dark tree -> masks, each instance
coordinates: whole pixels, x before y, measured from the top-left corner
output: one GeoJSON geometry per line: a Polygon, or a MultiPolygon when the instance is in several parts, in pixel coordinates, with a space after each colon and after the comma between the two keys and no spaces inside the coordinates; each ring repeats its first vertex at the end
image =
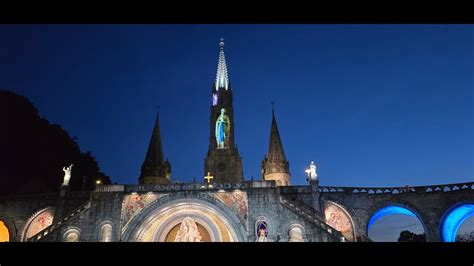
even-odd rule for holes
{"type": "Polygon", "coordinates": [[[73,191],[93,189],[96,180],[100,178],[103,184],[110,184],[110,178],[101,172],[97,162],[90,152],[82,153],[75,139],[70,136],[60,125],[50,123],[44,118],[40,118],[38,109],[26,98],[13,92],[0,90],[0,194],[2,195],[57,192],[62,184],[64,173],[61,168],[73,162],[74,165],[70,182],[70,187],[73,191]]]}
{"type": "Polygon", "coordinates": [[[420,234],[416,234],[410,231],[406,230],[405,230],[401,232],[399,238],[398,237],[398,242],[426,242],[426,240],[425,233],[420,234]]]}
{"type": "Polygon", "coordinates": [[[456,237],[456,242],[474,242],[474,230],[473,232],[467,233],[465,233],[456,237]]]}

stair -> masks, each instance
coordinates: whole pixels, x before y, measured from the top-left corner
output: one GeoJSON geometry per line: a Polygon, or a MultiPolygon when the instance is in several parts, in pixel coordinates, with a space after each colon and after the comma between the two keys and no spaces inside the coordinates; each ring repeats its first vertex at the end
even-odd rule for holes
{"type": "Polygon", "coordinates": [[[284,196],[280,196],[280,202],[289,209],[327,232],[332,237],[335,242],[341,242],[342,233],[337,230],[329,225],[321,218],[321,214],[316,210],[300,200],[292,199],[291,200],[284,196]]]}

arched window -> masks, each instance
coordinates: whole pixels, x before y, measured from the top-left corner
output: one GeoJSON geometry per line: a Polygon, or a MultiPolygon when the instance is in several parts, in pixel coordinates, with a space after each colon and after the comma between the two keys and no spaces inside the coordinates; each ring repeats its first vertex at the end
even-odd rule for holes
{"type": "Polygon", "coordinates": [[[267,221],[259,221],[257,224],[256,232],[258,237],[260,235],[260,231],[264,231],[266,238],[268,235],[268,226],[266,222],[267,221]]]}
{"type": "Polygon", "coordinates": [[[258,219],[256,223],[256,230],[255,230],[257,242],[268,242],[268,223],[263,219],[258,219]]]}

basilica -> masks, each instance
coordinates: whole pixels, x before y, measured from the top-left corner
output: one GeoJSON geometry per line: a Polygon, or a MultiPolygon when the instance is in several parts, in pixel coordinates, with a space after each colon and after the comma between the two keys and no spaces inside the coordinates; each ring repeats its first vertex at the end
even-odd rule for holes
{"type": "Polygon", "coordinates": [[[371,241],[367,232],[376,219],[388,213],[403,210],[410,215],[418,217],[424,226],[428,241],[445,241],[444,236],[446,220],[458,204],[474,200],[473,194],[474,184],[441,185],[439,190],[434,186],[402,188],[370,188],[320,187],[314,163],[309,166],[306,185],[292,186],[290,166],[285,153],[274,112],[271,121],[268,151],[261,160],[261,180],[246,180],[243,175],[241,158],[234,137],[234,131],[239,129],[234,127],[233,92],[228,76],[223,39],[220,43],[216,78],[210,92],[209,147],[204,161],[202,181],[187,183],[171,182],[172,162],[165,160],[158,115],[136,185],[97,185],[94,191],[71,192],[68,187],[69,178],[74,170],[73,164],[62,169],[65,173],[64,182],[56,195],[43,196],[20,196],[0,201],[0,225],[6,233],[6,241],[23,242],[257,242],[342,242],[371,241]]]}

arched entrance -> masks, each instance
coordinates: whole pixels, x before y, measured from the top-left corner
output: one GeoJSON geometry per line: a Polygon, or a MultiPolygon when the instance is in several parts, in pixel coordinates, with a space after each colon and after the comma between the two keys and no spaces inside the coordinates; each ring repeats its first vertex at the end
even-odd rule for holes
{"type": "Polygon", "coordinates": [[[455,207],[449,209],[442,220],[442,224],[441,231],[442,241],[447,242],[455,242],[457,233],[461,225],[470,217],[474,215],[474,204],[468,203],[464,203],[455,206],[455,207]]]}
{"type": "Polygon", "coordinates": [[[39,211],[33,214],[28,220],[23,228],[21,237],[21,241],[26,241],[31,237],[42,231],[44,229],[52,224],[54,216],[55,209],[51,207],[50,208],[46,208],[39,211]]]}
{"type": "Polygon", "coordinates": [[[356,241],[356,236],[354,223],[352,218],[347,210],[339,204],[332,201],[326,201],[324,205],[324,210],[326,222],[337,230],[341,232],[346,239],[350,241],[356,241]]]}
{"type": "Polygon", "coordinates": [[[218,201],[211,201],[197,197],[191,198],[178,198],[172,199],[167,196],[159,199],[145,208],[133,218],[123,231],[123,237],[124,241],[142,242],[234,242],[243,241],[243,229],[237,217],[224,205],[218,201]]]}
{"type": "Polygon", "coordinates": [[[426,237],[425,234],[426,230],[421,218],[412,210],[406,207],[397,205],[389,205],[379,209],[373,213],[367,224],[367,235],[374,241],[395,242],[402,236],[401,232],[406,231],[403,235],[406,236],[408,233],[407,240],[400,239],[400,241],[426,241],[426,237]]]}
{"type": "Polygon", "coordinates": [[[3,221],[1,219],[0,222],[0,242],[9,242],[10,240],[10,236],[9,231],[7,227],[3,221]]]}

